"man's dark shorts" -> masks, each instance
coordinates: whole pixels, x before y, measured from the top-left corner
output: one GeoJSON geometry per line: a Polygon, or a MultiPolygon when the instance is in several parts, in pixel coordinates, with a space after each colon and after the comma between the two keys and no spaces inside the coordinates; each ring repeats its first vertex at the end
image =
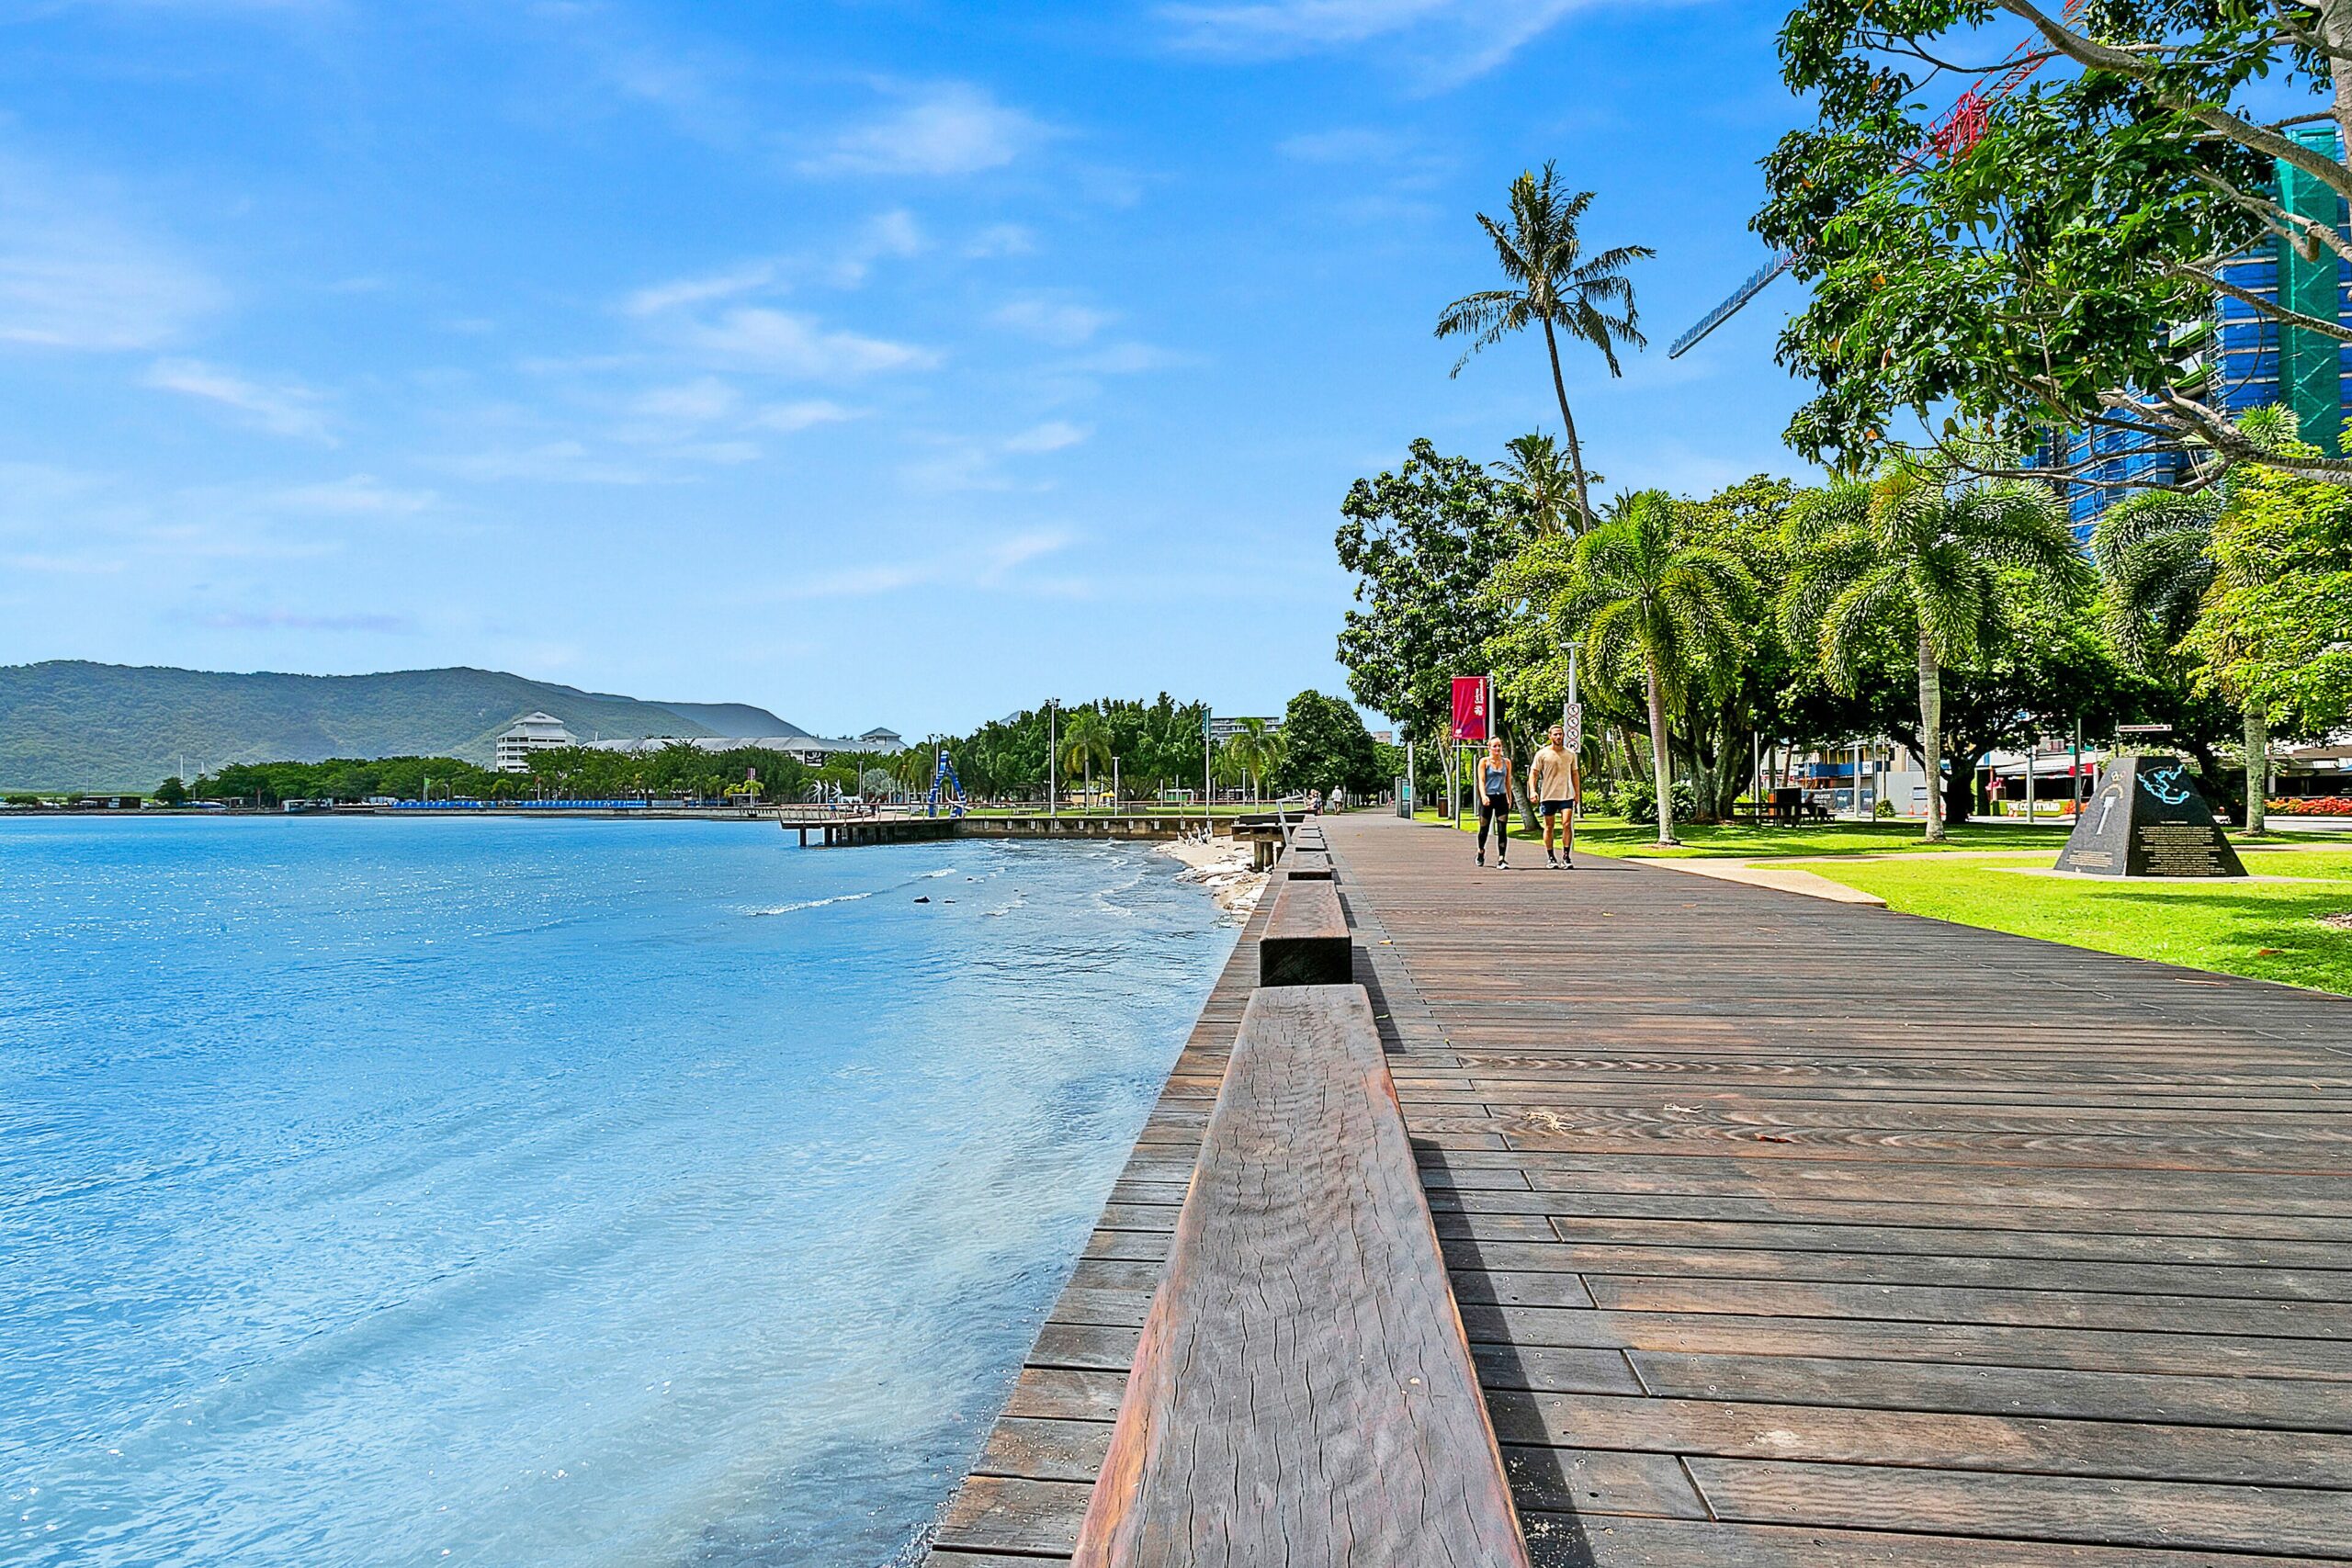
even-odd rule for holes
{"type": "Polygon", "coordinates": [[[1560,800],[1546,800],[1542,803],[1540,808],[1544,818],[1550,818],[1570,810],[1573,801],[1562,799],[1560,800]]]}

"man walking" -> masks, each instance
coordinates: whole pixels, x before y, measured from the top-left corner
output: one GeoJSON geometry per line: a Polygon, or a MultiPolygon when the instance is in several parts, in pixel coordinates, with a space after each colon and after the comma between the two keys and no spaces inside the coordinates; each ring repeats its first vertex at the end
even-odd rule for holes
{"type": "Polygon", "coordinates": [[[1546,743],[1532,759],[1528,777],[1528,796],[1541,807],[1544,851],[1553,869],[1572,869],[1575,802],[1579,792],[1580,773],[1576,757],[1565,748],[1564,727],[1555,724],[1549,730],[1546,743]],[[1555,858],[1554,848],[1555,824],[1559,834],[1559,849],[1555,858]]]}

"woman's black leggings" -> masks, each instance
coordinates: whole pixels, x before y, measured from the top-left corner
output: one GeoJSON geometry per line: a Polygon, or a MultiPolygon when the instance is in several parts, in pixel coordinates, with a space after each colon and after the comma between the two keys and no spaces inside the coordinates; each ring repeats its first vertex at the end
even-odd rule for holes
{"type": "Polygon", "coordinates": [[[1485,796],[1480,803],[1477,844],[1478,852],[1483,855],[1487,845],[1489,824],[1493,827],[1498,858],[1508,858],[1508,831],[1510,806],[1507,797],[1485,796]]]}

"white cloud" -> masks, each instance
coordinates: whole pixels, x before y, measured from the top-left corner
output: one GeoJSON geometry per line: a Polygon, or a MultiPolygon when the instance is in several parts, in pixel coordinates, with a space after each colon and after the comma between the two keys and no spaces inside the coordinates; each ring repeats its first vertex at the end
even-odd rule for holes
{"type": "Polygon", "coordinates": [[[990,319],[999,325],[1057,346],[1073,347],[1084,343],[1117,318],[1113,313],[1067,302],[1034,299],[1012,301],[996,310],[990,319]]]}
{"type": "Polygon", "coordinates": [[[1107,344],[1059,365],[1057,368],[1083,374],[1122,375],[1141,373],[1197,364],[1197,357],[1139,342],[1125,342],[1107,344]]]}
{"type": "Polygon", "coordinates": [[[827,400],[805,400],[766,406],[752,416],[752,423],[766,428],[786,433],[794,433],[821,424],[844,422],[862,417],[860,412],[827,400]]]}
{"type": "Polygon", "coordinates": [[[1014,581],[1020,568],[1064,550],[1075,542],[1075,536],[1057,530],[1035,529],[969,548],[929,553],[914,559],[876,561],[843,567],[793,581],[775,591],[771,597],[792,600],[876,597],[909,589],[949,582],[993,589],[1027,585],[1014,581]]]}
{"type": "Polygon", "coordinates": [[[937,363],[937,354],[920,347],[822,326],[810,317],[763,306],[733,308],[718,318],[684,324],[678,338],[686,346],[752,370],[818,379],[843,378],[887,371],[926,367],[937,363]]]}
{"type": "Polygon", "coordinates": [[[575,440],[558,440],[526,447],[498,448],[448,460],[445,466],[466,478],[488,481],[517,480],[612,485],[637,485],[653,482],[654,475],[643,468],[597,457],[584,444],[575,440]]]}
{"type": "Polygon", "coordinates": [[[892,209],[869,220],[856,237],[840,250],[826,271],[831,281],[840,288],[854,288],[863,283],[876,260],[901,259],[922,254],[931,243],[912,213],[904,209],[892,209]]]}
{"type": "Polygon", "coordinates": [[[636,412],[650,418],[683,423],[702,423],[723,419],[734,412],[741,400],[734,388],[714,377],[706,377],[685,384],[652,389],[639,395],[632,405],[636,412]]]}
{"type": "Polygon", "coordinates": [[[841,134],[824,150],[800,161],[801,173],[818,175],[956,175],[1006,166],[1046,137],[1047,129],[1029,115],[1000,104],[986,90],[968,84],[948,83],[900,93],[903,103],[890,112],[841,134]]]}
{"type": "Polygon", "coordinates": [[[318,393],[296,383],[266,385],[220,367],[190,359],[167,359],[155,362],[141,379],[145,385],[222,405],[243,416],[243,422],[271,434],[333,444],[318,393]]]}
{"type": "MultiPolygon", "coordinates": [[[[1174,27],[1177,47],[1203,53],[1246,58],[1275,58],[1351,48],[1388,39],[1406,42],[1434,76],[1454,83],[1499,65],[1521,47],[1576,12],[1593,8],[1609,0],[1184,0],[1160,6],[1159,15],[1174,27]]],[[[1618,0],[1631,6],[1671,4],[1677,0],[1618,0]]]]}
{"type": "Polygon", "coordinates": [[[0,341],[77,351],[117,352],[156,349],[178,339],[193,321],[221,306],[222,292],[207,276],[150,239],[62,194],[57,182],[14,160],[0,160],[0,341]]]}
{"type": "Polygon", "coordinates": [[[1003,451],[1016,454],[1042,454],[1064,449],[1080,444],[1090,436],[1091,431],[1065,421],[1049,421],[1013,435],[1002,443],[1003,451]]]}
{"type": "Polygon", "coordinates": [[[1035,254],[1037,248],[1035,233],[1025,226],[1015,223],[1000,223],[985,227],[964,246],[963,254],[970,259],[989,259],[1035,254]]]}
{"type": "Polygon", "coordinates": [[[356,474],[341,479],[280,491],[276,500],[288,510],[345,515],[408,515],[429,510],[439,502],[439,496],[430,490],[392,489],[368,474],[356,474]]]}
{"type": "Polygon", "coordinates": [[[765,288],[776,280],[779,267],[772,261],[761,261],[718,274],[680,279],[643,288],[630,295],[623,307],[629,314],[642,316],[658,314],[687,306],[707,303],[765,288]]]}

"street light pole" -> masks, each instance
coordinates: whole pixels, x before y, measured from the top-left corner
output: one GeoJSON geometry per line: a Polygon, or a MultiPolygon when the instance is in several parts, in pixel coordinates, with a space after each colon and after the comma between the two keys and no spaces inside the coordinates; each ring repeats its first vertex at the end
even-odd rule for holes
{"type": "Polygon", "coordinates": [[[1057,699],[1049,697],[1048,794],[1049,823],[1057,824],[1057,699]]]}

